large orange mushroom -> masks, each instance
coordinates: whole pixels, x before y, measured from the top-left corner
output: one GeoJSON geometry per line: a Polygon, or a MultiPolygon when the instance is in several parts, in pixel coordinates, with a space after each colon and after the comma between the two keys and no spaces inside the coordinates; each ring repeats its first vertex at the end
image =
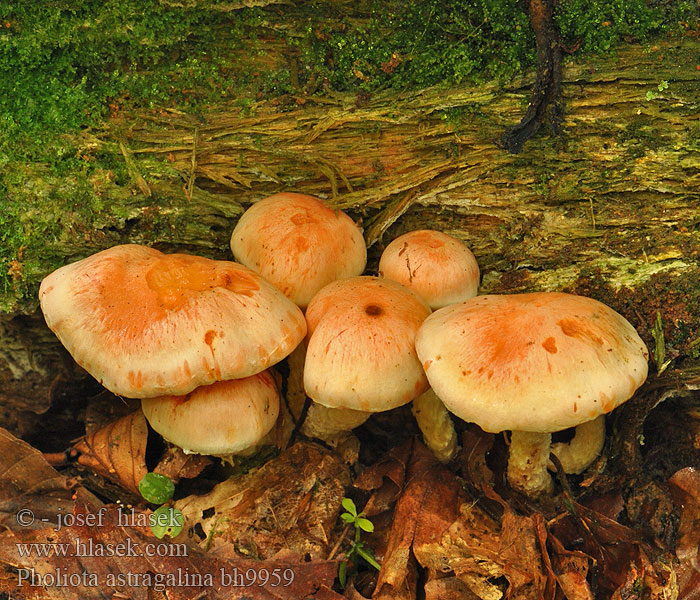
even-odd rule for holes
{"type": "Polygon", "coordinates": [[[547,469],[550,451],[555,449],[567,470],[584,469],[602,449],[604,435],[604,415],[631,397],[646,378],[648,354],[646,347],[630,323],[609,307],[593,299],[569,294],[545,293],[481,296],[438,310],[426,319],[417,336],[416,348],[432,387],[448,409],[463,420],[476,423],[487,432],[511,431],[508,470],[508,479],[512,486],[532,497],[551,491],[553,483],[547,469]],[[578,430],[571,446],[551,448],[551,433],[572,427],[578,430]]]}
{"type": "Polygon", "coordinates": [[[302,312],[275,287],[250,269],[235,263],[181,254],[164,254],[154,249],[137,245],[123,245],[114,247],[59,269],[45,278],[40,287],[40,302],[47,323],[79,364],[115,394],[136,398],[187,394],[199,386],[225,380],[244,378],[262,371],[286,357],[305,336],[306,326],[302,312]]]}

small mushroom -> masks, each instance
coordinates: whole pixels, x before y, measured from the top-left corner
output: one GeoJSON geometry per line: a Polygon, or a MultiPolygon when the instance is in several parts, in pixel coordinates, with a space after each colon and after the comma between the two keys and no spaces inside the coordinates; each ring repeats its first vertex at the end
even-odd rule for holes
{"type": "Polygon", "coordinates": [[[236,263],[180,254],[166,254],[140,245],[121,245],[56,270],[42,281],[39,295],[46,322],[79,364],[112,392],[129,398],[142,398],[186,394],[198,387],[219,381],[243,378],[262,371],[286,357],[305,336],[306,324],[302,312],[278,290],[258,274],[236,263]]]}
{"type": "Polygon", "coordinates": [[[274,426],[279,412],[279,390],[270,369],[246,378],[226,381],[199,387],[185,396],[170,396],[142,399],[141,404],[142,410],[151,426],[168,441],[181,448],[185,452],[226,457],[254,448],[274,426]]]}
{"type": "Polygon", "coordinates": [[[450,235],[434,230],[416,230],[397,237],[385,249],[381,256],[379,264],[379,276],[401,283],[416,293],[427,302],[432,310],[464,301],[477,295],[479,280],[479,267],[473,254],[465,244],[450,235]]]}
{"type": "Polygon", "coordinates": [[[559,446],[554,449],[563,457],[568,451],[584,457],[567,457],[564,461],[581,470],[593,460],[602,447],[603,430],[601,417],[631,397],[647,376],[648,350],[631,324],[609,307],[593,299],[569,294],[545,292],[527,294],[478,296],[463,303],[440,309],[427,318],[418,333],[416,347],[431,385],[448,410],[464,420],[475,423],[488,432],[511,431],[507,478],[513,487],[533,497],[550,492],[554,486],[547,469],[551,445],[551,433],[595,421],[584,434],[588,444],[575,443],[573,452],[559,446]]]}
{"type": "Polygon", "coordinates": [[[318,418],[310,411],[306,421],[311,420],[318,437],[331,436],[360,424],[374,412],[386,411],[409,402],[427,390],[428,384],[414,347],[416,331],[430,312],[426,304],[401,284],[375,277],[364,276],[335,281],[324,288],[311,300],[306,313],[308,330],[307,351],[304,369],[304,385],[307,395],[326,409],[313,409],[318,418]]]}
{"type": "Polygon", "coordinates": [[[329,209],[320,199],[308,195],[293,193],[279,193],[256,202],[242,215],[231,236],[231,249],[236,260],[259,273],[279,289],[303,310],[321,288],[335,280],[358,275],[364,270],[366,263],[366,249],[362,232],[352,220],[342,211],[329,209]]]}
{"type": "MultiPolygon", "coordinates": [[[[398,282],[411,289],[426,301],[433,310],[469,299],[477,295],[480,274],[477,262],[473,254],[464,243],[449,235],[436,230],[416,230],[397,237],[386,248],[381,256],[379,264],[379,275],[398,282]]],[[[412,410],[427,445],[441,462],[447,462],[452,459],[458,450],[457,437],[451,418],[440,399],[430,389],[413,401],[412,410]]]]}

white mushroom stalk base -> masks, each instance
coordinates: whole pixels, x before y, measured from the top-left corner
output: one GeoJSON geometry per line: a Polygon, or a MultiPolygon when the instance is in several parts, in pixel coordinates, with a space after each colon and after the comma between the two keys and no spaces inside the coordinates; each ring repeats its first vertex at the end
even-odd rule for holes
{"type": "Polygon", "coordinates": [[[544,495],[551,495],[553,491],[553,481],[547,469],[551,444],[551,433],[526,432],[512,431],[507,470],[507,477],[511,487],[532,498],[544,495]]]}
{"type": "Polygon", "coordinates": [[[426,445],[442,463],[447,463],[454,457],[458,450],[457,438],[452,418],[442,402],[431,389],[412,401],[412,412],[421,431],[426,445]]]}
{"type": "Polygon", "coordinates": [[[605,416],[601,415],[594,420],[578,425],[575,429],[575,435],[569,442],[552,444],[551,452],[555,454],[559,460],[565,473],[570,474],[580,474],[596,459],[601,452],[605,441],[605,416]]]}

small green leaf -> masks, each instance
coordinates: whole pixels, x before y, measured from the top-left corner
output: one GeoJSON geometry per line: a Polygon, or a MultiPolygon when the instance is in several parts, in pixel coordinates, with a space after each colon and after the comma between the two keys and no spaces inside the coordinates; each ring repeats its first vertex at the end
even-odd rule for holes
{"type": "Polygon", "coordinates": [[[356,521],[357,525],[363,530],[367,532],[373,532],[374,530],[374,526],[372,522],[365,518],[358,518],[356,521]]]}
{"type": "Polygon", "coordinates": [[[362,557],[365,561],[378,570],[380,570],[381,566],[376,560],[372,554],[369,550],[365,548],[364,544],[356,544],[355,547],[358,555],[362,557]]]}
{"type": "Polygon", "coordinates": [[[346,583],[347,565],[347,561],[342,561],[339,565],[338,576],[341,586],[344,590],[346,583]]]}
{"type": "Polygon", "coordinates": [[[182,530],[184,523],[184,515],[177,509],[166,506],[161,506],[150,515],[150,526],[153,533],[158,539],[162,539],[166,535],[172,538],[177,536],[182,530]]]}
{"type": "Polygon", "coordinates": [[[342,513],[339,517],[344,521],[349,524],[354,523],[356,519],[356,517],[349,513],[342,513]]]}
{"type": "Polygon", "coordinates": [[[174,491],[174,484],[168,477],[154,473],[147,473],[143,478],[139,484],[139,490],[144,499],[155,504],[162,504],[168,501],[173,497],[174,491]]]}
{"type": "Polygon", "coordinates": [[[346,497],[345,499],[344,497],[341,503],[343,507],[346,510],[353,516],[357,516],[357,511],[356,507],[352,499],[346,497]]]}

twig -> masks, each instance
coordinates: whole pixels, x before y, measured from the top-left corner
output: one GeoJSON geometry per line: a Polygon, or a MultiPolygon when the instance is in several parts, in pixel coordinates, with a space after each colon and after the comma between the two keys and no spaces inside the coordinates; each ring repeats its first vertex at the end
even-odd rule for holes
{"type": "Polygon", "coordinates": [[[327,560],[332,560],[348,532],[351,524],[347,524],[343,530],[338,540],[328,555],[327,560]]]}
{"type": "Polygon", "coordinates": [[[144,196],[151,197],[152,193],[150,188],[145,180],[140,174],[136,165],[133,160],[129,151],[123,142],[119,142],[119,146],[124,158],[131,178],[144,196]]]}
{"type": "Polygon", "coordinates": [[[550,113],[550,122],[556,134],[560,134],[560,126],[562,118],[561,97],[561,47],[559,31],[553,19],[553,13],[555,0],[529,0],[529,13],[531,25],[536,35],[537,61],[537,75],[527,112],[519,124],[507,130],[501,137],[501,145],[514,155],[520,152],[525,142],[536,133],[542,124],[547,113],[550,113]]]}
{"type": "Polygon", "coordinates": [[[185,192],[187,200],[191,202],[197,166],[197,155],[199,132],[199,128],[196,127],[194,132],[191,159],[191,165],[190,172],[185,192]]]}

